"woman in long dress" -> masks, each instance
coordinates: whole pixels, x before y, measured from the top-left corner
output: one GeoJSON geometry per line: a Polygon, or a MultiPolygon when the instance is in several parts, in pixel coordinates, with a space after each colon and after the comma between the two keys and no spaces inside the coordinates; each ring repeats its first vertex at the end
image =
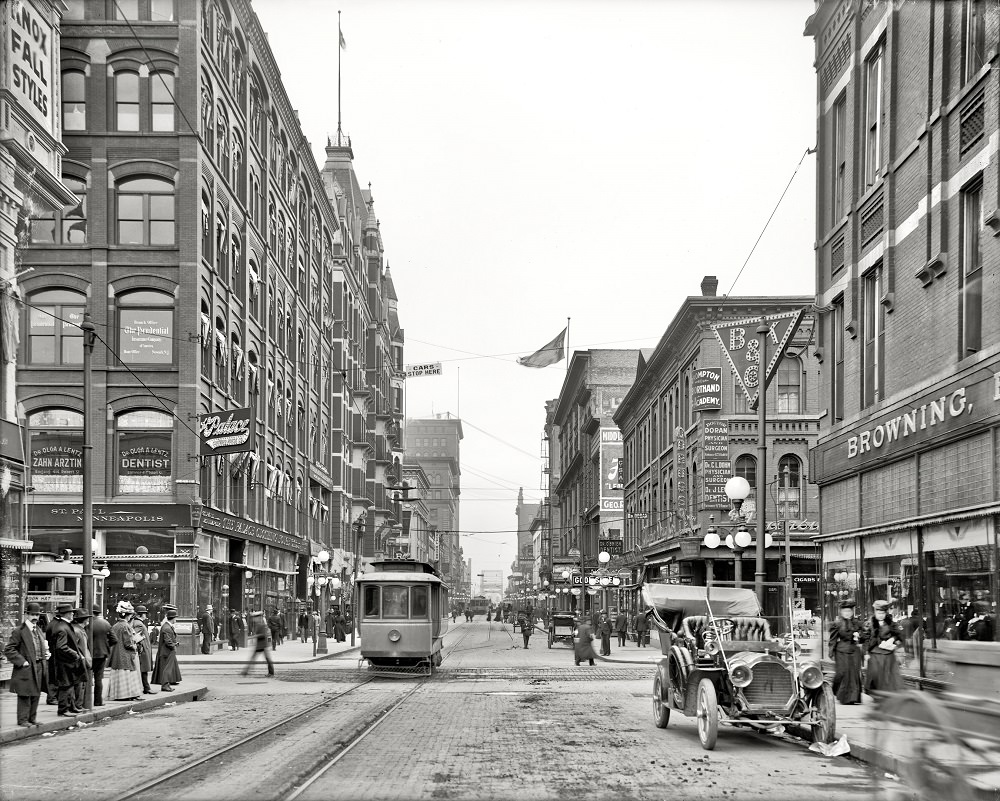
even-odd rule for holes
{"type": "Polygon", "coordinates": [[[872,690],[881,691],[896,691],[904,688],[895,651],[904,644],[901,629],[893,621],[892,617],[888,612],[888,603],[884,601],[876,601],[873,606],[874,614],[869,624],[866,645],[869,657],[865,680],[865,691],[871,694],[872,690]]]}
{"type": "Polygon", "coordinates": [[[116,609],[118,621],[112,626],[110,634],[111,650],[108,661],[109,679],[107,686],[107,697],[113,700],[138,700],[142,692],[142,686],[134,630],[130,621],[134,614],[133,606],[128,601],[120,601],[116,609]]]}
{"type": "Polygon", "coordinates": [[[830,627],[829,646],[830,657],[835,662],[835,673],[832,686],[837,699],[843,704],[857,704],[861,702],[861,681],[863,625],[854,615],[855,603],[851,600],[845,600],[840,605],[840,618],[830,627]]]}

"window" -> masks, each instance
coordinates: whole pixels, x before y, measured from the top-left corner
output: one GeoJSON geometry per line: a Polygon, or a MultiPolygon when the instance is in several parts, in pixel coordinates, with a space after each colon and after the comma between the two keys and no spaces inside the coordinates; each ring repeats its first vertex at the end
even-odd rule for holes
{"type": "Polygon", "coordinates": [[[382,616],[385,618],[405,618],[409,617],[409,588],[405,586],[384,586],[383,591],[382,616]]]}
{"type": "Polygon", "coordinates": [[[85,18],[85,9],[84,0],[64,0],[66,8],[62,15],[62,19],[79,19],[81,20],[85,18]]]}
{"type": "Polygon", "coordinates": [[[862,395],[862,407],[870,406],[884,396],[883,384],[884,376],[884,308],[880,301],[882,294],[882,266],[879,264],[863,276],[862,291],[862,347],[863,376],[862,395]]]}
{"type": "Polygon", "coordinates": [[[155,72],[150,74],[149,82],[150,90],[151,116],[151,130],[156,131],[174,131],[175,127],[174,110],[174,92],[175,80],[174,75],[168,72],[155,72]]]}
{"type": "Polygon", "coordinates": [[[381,602],[380,604],[381,588],[378,586],[366,586],[364,589],[364,616],[377,618],[381,616],[381,602]]]}
{"type": "Polygon", "coordinates": [[[170,415],[154,410],[138,410],[117,415],[116,423],[116,493],[121,494],[172,494],[172,447],[173,419],[170,415]]]}
{"type": "Polygon", "coordinates": [[[735,372],[731,370],[733,378],[733,390],[734,394],[733,409],[734,413],[741,414],[746,414],[751,412],[746,394],[735,372]]]}
{"type": "Polygon", "coordinates": [[[115,0],[115,19],[126,19],[131,21],[138,20],[139,16],[139,0],[115,0]]]}
{"type": "Polygon", "coordinates": [[[964,28],[962,45],[964,53],[963,64],[963,83],[973,79],[985,62],[984,54],[985,50],[985,0],[964,0],[963,6],[964,28]]]}
{"type": "Polygon", "coordinates": [[[778,469],[777,508],[779,519],[793,520],[801,518],[801,463],[794,455],[786,455],[779,460],[778,469]]]}
{"type": "Polygon", "coordinates": [[[156,22],[166,22],[174,20],[174,0],[115,0],[115,19],[125,19],[130,21],[145,20],[156,22]]]}
{"type": "Polygon", "coordinates": [[[845,384],[844,367],[845,338],[844,296],[842,295],[833,301],[833,308],[831,318],[831,343],[832,347],[831,370],[831,403],[833,420],[842,420],[844,416],[844,388],[845,384]]]}
{"type": "Polygon", "coordinates": [[[880,42],[871,53],[865,63],[865,101],[864,120],[865,124],[864,135],[865,146],[864,153],[864,170],[866,186],[872,186],[878,180],[881,162],[882,69],[884,44],[880,42]]]}
{"type": "Polygon", "coordinates": [[[756,487],[756,461],[753,456],[745,455],[741,455],[735,460],[734,467],[734,476],[738,476],[744,478],[748,483],[753,491],[756,487]]]}
{"type": "Polygon", "coordinates": [[[203,258],[210,261],[213,259],[214,251],[212,228],[212,201],[207,191],[203,191],[201,198],[201,249],[203,258]]]}
{"type": "Polygon", "coordinates": [[[83,447],[83,415],[78,412],[66,409],[50,409],[30,414],[28,418],[29,434],[29,458],[31,474],[31,485],[37,493],[82,493],[83,485],[82,453],[83,447]]]}
{"type": "Polygon", "coordinates": [[[172,365],[174,361],[174,302],[172,296],[161,292],[139,290],[121,295],[118,300],[118,356],[123,364],[136,365],[172,365]]]}
{"type": "Polygon", "coordinates": [[[80,326],[83,320],[87,301],[83,294],[68,290],[57,289],[37,292],[29,296],[28,319],[27,363],[39,365],[81,365],[83,361],[83,338],[80,326]]]}
{"type": "Polygon", "coordinates": [[[137,72],[123,71],[115,74],[116,127],[118,131],[139,131],[139,76],[137,72]]]}
{"type": "Polygon", "coordinates": [[[836,225],[845,214],[846,140],[846,92],[835,103],[833,108],[831,126],[831,154],[832,158],[831,173],[832,196],[831,201],[832,225],[836,225]]]}
{"type": "Polygon", "coordinates": [[[62,125],[64,131],[77,131],[86,129],[86,77],[84,72],[79,70],[67,70],[62,73],[62,125]]]}
{"type": "Polygon", "coordinates": [[[797,357],[786,355],[782,360],[778,368],[777,377],[777,412],[782,413],[801,413],[801,408],[800,396],[801,392],[801,363],[797,357]]]}
{"type": "Polygon", "coordinates": [[[984,224],[982,199],[983,189],[982,178],[961,192],[960,223],[961,270],[959,279],[961,283],[961,351],[958,358],[963,358],[972,352],[979,351],[982,343],[982,259],[981,232],[984,224]]]}
{"type": "Polygon", "coordinates": [[[173,184],[163,179],[147,177],[129,179],[117,184],[117,219],[119,244],[152,245],[172,245],[175,241],[175,201],[173,184]]]}
{"type": "Polygon", "coordinates": [[[47,210],[39,212],[30,221],[30,241],[34,244],[85,244],[87,240],[87,229],[86,210],[87,188],[86,181],[72,176],[63,175],[62,183],[78,196],[78,204],[67,211],[55,211],[47,210]]]}

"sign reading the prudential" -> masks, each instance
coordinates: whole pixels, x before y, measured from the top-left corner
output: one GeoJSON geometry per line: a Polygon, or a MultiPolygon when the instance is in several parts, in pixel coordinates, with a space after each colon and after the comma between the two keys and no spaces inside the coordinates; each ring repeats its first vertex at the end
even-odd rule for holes
{"type": "Polygon", "coordinates": [[[216,455],[252,451],[254,447],[254,420],[251,408],[240,408],[232,410],[199,415],[200,455],[216,455]]]}
{"type": "Polygon", "coordinates": [[[847,431],[828,442],[817,445],[811,452],[810,474],[823,483],[868,467],[877,462],[910,454],[940,440],[985,429],[987,422],[1000,417],[1000,372],[994,371],[996,364],[992,368],[980,370],[960,380],[953,381],[890,412],[867,420],[861,425],[847,431]]]}
{"type": "Polygon", "coordinates": [[[54,135],[53,124],[53,81],[59,78],[53,75],[54,58],[57,50],[53,45],[53,29],[43,15],[38,12],[29,0],[5,3],[8,11],[5,61],[7,62],[6,88],[12,92],[18,105],[34,118],[48,133],[54,135]]]}

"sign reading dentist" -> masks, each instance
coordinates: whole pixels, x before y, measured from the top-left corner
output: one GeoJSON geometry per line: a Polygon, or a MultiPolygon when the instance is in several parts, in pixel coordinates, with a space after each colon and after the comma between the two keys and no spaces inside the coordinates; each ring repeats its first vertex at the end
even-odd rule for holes
{"type": "Polygon", "coordinates": [[[200,439],[200,456],[247,452],[254,450],[254,420],[251,407],[236,409],[199,415],[198,420],[200,439]]]}

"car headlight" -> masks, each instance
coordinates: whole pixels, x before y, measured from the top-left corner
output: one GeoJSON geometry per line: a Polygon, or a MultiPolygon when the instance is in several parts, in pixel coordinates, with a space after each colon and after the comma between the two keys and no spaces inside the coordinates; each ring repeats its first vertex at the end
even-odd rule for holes
{"type": "Polygon", "coordinates": [[[799,681],[804,687],[811,690],[819,688],[823,683],[823,674],[820,668],[815,665],[809,665],[799,670],[799,681]]]}
{"type": "Polygon", "coordinates": [[[397,630],[394,629],[389,631],[388,636],[389,640],[394,643],[398,642],[401,638],[401,633],[397,630]]]}
{"type": "Polygon", "coordinates": [[[734,686],[740,688],[748,686],[753,681],[753,673],[749,666],[742,664],[738,664],[731,669],[730,678],[734,686]]]}

